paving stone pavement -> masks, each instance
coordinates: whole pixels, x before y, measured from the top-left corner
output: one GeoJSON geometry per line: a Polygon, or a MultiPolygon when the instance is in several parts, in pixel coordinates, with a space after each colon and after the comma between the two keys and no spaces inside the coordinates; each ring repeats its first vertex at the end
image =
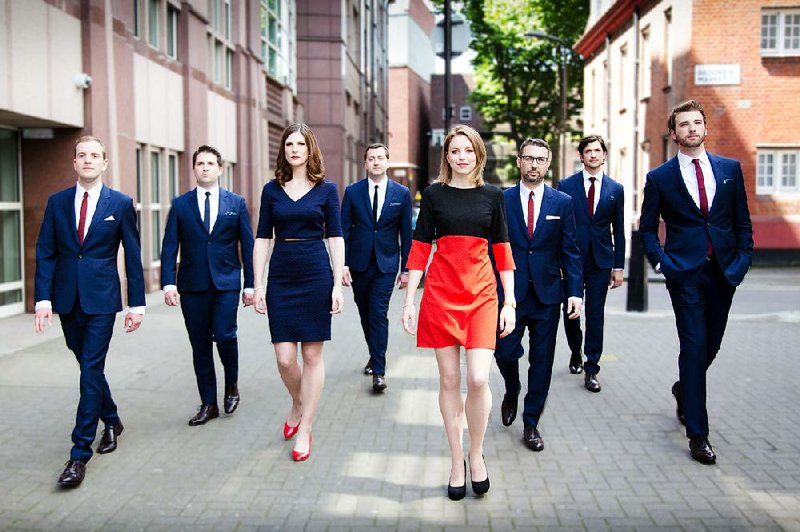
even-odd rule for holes
{"type": "Polygon", "coordinates": [[[402,295],[392,299],[388,391],[373,396],[370,379],[360,373],[368,357],[351,294],[344,314],[334,318],[333,339],[325,348],[327,379],[315,427],[311,460],[296,464],[290,459],[291,442],[285,442],[280,431],[290,405],[276,369],[265,318],[246,308],[240,311],[241,405],[236,413],[194,428],[187,425],[198,404],[189,346],[180,311],[163,305],[160,293],[152,294],[141,331],[124,335],[120,318],[107,362],[107,375],[126,428],[116,452],[92,458],[84,485],[73,491],[58,490],[56,480],[68,455],[78,391],[78,368],[64,344],[57,319],[43,336],[34,337],[32,315],[0,319],[0,419],[0,530],[506,530],[800,530],[800,417],[798,413],[796,358],[800,339],[800,270],[753,270],[738,291],[722,349],[709,374],[710,439],[720,457],[714,467],[691,461],[669,389],[677,374],[675,323],[663,284],[650,284],[650,313],[625,313],[625,288],[611,292],[607,309],[605,352],[599,377],[604,391],[595,395],[584,390],[582,376],[569,375],[566,342],[560,330],[550,399],[540,425],[547,449],[535,454],[523,447],[521,421],[506,429],[498,418],[504,385],[495,367],[490,382],[494,400],[485,447],[492,488],[486,497],[453,502],[446,498],[449,456],[437,403],[438,377],[432,351],[415,349],[413,338],[403,334],[399,324],[402,295]]]}

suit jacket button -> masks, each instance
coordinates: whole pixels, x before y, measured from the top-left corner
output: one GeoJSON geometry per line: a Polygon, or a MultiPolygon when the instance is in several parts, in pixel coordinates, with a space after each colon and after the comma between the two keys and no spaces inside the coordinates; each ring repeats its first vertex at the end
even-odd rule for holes
{"type": "Polygon", "coordinates": [[[532,254],[532,250],[530,250],[529,249],[528,254],[532,254]]]}
{"type": "Polygon", "coordinates": [[[82,254],[79,254],[78,257],[80,259],[82,259],[82,254]]]}

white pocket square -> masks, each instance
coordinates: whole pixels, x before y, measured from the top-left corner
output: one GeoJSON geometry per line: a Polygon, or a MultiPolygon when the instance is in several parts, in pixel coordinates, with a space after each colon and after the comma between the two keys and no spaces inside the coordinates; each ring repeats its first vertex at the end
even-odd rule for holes
{"type": "Polygon", "coordinates": [[[402,204],[399,202],[394,202],[389,204],[390,208],[392,206],[398,206],[402,204]]]}
{"type": "Polygon", "coordinates": [[[113,215],[110,215],[103,220],[106,221],[114,221],[115,219],[113,215]]]}
{"type": "Polygon", "coordinates": [[[546,215],[546,220],[557,220],[561,218],[560,216],[556,215],[546,215]]]}

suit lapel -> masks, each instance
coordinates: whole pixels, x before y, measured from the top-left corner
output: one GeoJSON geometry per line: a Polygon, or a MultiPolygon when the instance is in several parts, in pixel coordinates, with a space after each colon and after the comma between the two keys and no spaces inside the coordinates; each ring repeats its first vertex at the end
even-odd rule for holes
{"type": "Polygon", "coordinates": [[[366,210],[367,217],[374,225],[374,221],[372,215],[372,206],[370,198],[370,183],[369,178],[365,178],[359,183],[362,183],[362,190],[358,193],[362,198],[363,204],[366,210]]]}
{"type": "Polygon", "coordinates": [[[702,216],[702,213],[698,206],[692,198],[687,188],[682,175],[677,155],[667,164],[675,182],[676,189],[682,194],[689,205],[696,213],[702,216]]]}
{"type": "Polygon", "coordinates": [[[211,231],[212,236],[215,232],[224,213],[231,211],[229,207],[229,195],[228,191],[220,188],[219,191],[219,197],[217,217],[214,226],[211,231]]]}
{"type": "Polygon", "coordinates": [[[536,219],[536,223],[532,240],[535,240],[541,229],[543,224],[541,222],[547,221],[546,220],[547,213],[549,213],[552,202],[553,191],[546,185],[544,185],[541,205],[538,213],[535,213],[536,219]]]}
{"type": "Polygon", "coordinates": [[[387,207],[393,197],[396,190],[394,182],[387,177],[387,187],[385,196],[384,201],[382,207],[380,211],[380,216],[377,223],[384,219],[384,215],[387,211],[387,207]]]}
{"type": "MultiPolygon", "coordinates": [[[[587,218],[592,219],[589,217],[588,202],[588,198],[584,184],[582,171],[580,174],[576,174],[576,179],[570,184],[574,187],[572,196],[576,197],[580,197],[583,199],[581,207],[587,218]]],[[[602,184],[601,187],[602,190],[602,184]]]]}
{"type": "Polygon", "coordinates": [[[527,229],[521,204],[521,184],[518,184],[512,188],[514,192],[510,207],[511,211],[514,215],[520,228],[527,239],[527,229]]]}
{"type": "Polygon", "coordinates": [[[75,246],[80,245],[78,240],[76,219],[75,206],[75,198],[77,190],[76,186],[73,186],[63,197],[65,198],[64,203],[62,206],[65,217],[69,224],[73,229],[72,233],[75,246]]]}
{"type": "Polygon", "coordinates": [[[199,189],[196,186],[195,189],[187,194],[187,198],[190,203],[189,207],[193,214],[194,219],[195,219],[201,228],[205,231],[205,227],[201,216],[200,209],[198,202],[199,189]]]}
{"type": "Polygon", "coordinates": [[[109,189],[103,184],[99,195],[98,202],[87,232],[84,242],[88,241],[98,225],[104,220],[111,205],[110,198],[111,194],[109,189]]]}
{"type": "Polygon", "coordinates": [[[718,194],[723,191],[724,175],[722,168],[720,167],[718,159],[713,154],[706,152],[714,175],[714,179],[716,183],[716,190],[714,199],[709,206],[709,220],[715,207],[718,194]]]}
{"type": "Polygon", "coordinates": [[[612,195],[611,191],[613,186],[613,182],[608,175],[603,174],[601,178],[601,182],[600,197],[594,214],[597,216],[598,212],[603,210],[609,205],[610,199],[612,195]]]}

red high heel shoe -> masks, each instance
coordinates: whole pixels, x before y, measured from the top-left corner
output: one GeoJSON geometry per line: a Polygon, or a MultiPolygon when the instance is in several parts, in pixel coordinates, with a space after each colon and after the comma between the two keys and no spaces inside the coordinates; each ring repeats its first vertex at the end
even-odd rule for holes
{"type": "Polygon", "coordinates": [[[293,449],[292,452],[292,459],[296,462],[305,461],[310,457],[312,438],[312,434],[309,434],[309,449],[305,452],[300,452],[293,449]]]}
{"type": "Polygon", "coordinates": [[[295,426],[291,426],[285,421],[283,429],[283,435],[286,440],[291,439],[297,432],[299,428],[300,422],[295,426]]]}

